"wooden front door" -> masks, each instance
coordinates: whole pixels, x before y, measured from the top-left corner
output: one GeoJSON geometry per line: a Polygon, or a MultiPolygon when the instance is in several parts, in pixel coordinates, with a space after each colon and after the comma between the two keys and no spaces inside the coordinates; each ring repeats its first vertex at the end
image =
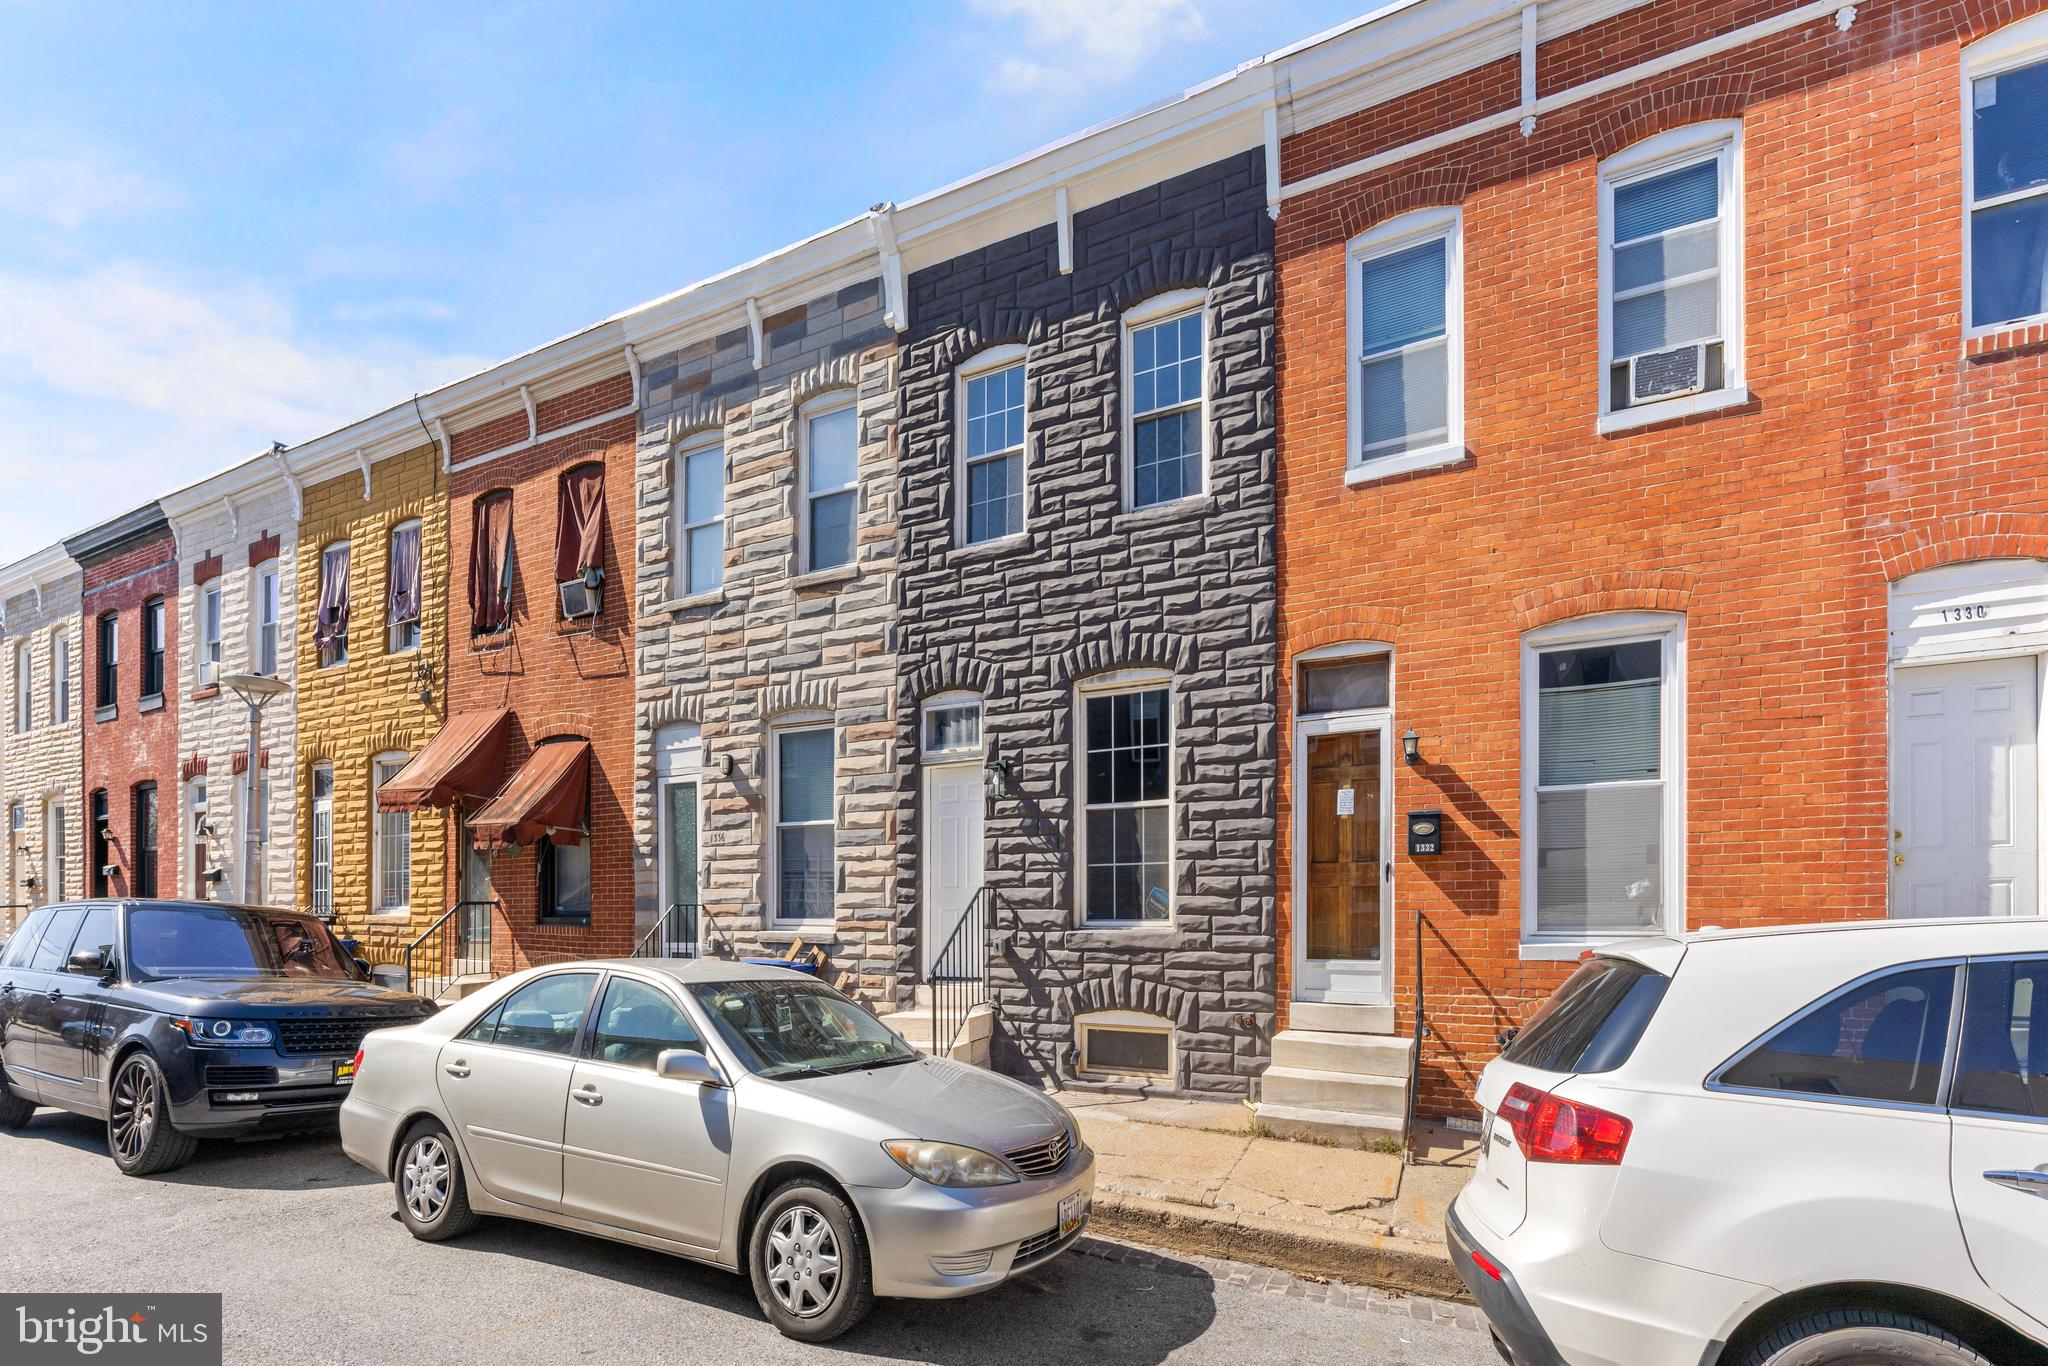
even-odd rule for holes
{"type": "Polygon", "coordinates": [[[1383,731],[1372,729],[1305,735],[1306,798],[1302,844],[1305,860],[1305,911],[1302,994],[1312,999],[1380,1001],[1386,999],[1384,894],[1386,872],[1383,731]]]}

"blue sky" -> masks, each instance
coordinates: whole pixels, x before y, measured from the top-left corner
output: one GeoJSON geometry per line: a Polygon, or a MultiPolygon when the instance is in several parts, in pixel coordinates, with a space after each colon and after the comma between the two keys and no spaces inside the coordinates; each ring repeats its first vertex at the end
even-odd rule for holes
{"type": "Polygon", "coordinates": [[[932,3],[185,6],[0,0],[0,564],[282,440],[293,443],[854,215],[879,201],[906,199],[1327,28],[1368,7],[1366,0],[990,0],[932,3]]]}

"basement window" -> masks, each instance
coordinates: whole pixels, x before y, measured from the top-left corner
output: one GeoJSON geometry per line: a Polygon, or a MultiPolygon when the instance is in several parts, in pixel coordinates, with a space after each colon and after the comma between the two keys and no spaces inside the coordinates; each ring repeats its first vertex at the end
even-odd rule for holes
{"type": "Polygon", "coordinates": [[[1134,1011],[1107,1011],[1079,1017],[1076,1022],[1080,1074],[1096,1079],[1170,1080],[1174,1074],[1173,1024],[1165,1018],[1134,1011]]]}

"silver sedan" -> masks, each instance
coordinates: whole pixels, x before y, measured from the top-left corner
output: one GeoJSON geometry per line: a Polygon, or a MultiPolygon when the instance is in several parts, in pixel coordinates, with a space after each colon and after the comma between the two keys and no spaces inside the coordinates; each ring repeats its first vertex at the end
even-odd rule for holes
{"type": "Polygon", "coordinates": [[[1093,1191],[1094,1158],[1059,1104],[1006,1077],[918,1053],[855,1001],[795,971],[711,961],[637,959],[552,965],[511,976],[419,1023],[367,1036],[339,1122],[345,1153],[395,1183],[400,1217],[418,1239],[456,1238],[486,1214],[526,1219],[670,1252],[749,1274],[761,1310],[787,1336],[821,1342],[852,1328],[878,1296],[936,1298],[979,1292],[1057,1256],[1080,1236],[1093,1191]]]}

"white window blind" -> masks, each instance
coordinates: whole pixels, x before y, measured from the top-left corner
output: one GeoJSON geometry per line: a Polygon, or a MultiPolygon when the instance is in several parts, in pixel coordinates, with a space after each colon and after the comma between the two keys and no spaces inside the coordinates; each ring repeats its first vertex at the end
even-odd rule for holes
{"type": "Polygon", "coordinates": [[[1359,267],[1360,398],[1362,409],[1361,461],[1442,444],[1449,440],[1448,239],[1442,237],[1364,260],[1359,267]]]}
{"type": "Polygon", "coordinates": [[[1613,356],[1618,361],[1688,343],[1714,340],[1720,337],[1720,162],[1718,156],[1691,165],[1616,186],[1613,193],[1612,333],[1613,356]]]}
{"type": "Polygon", "coordinates": [[[855,531],[857,460],[857,421],[854,407],[848,406],[808,419],[805,497],[807,506],[808,550],[804,565],[806,571],[821,571],[853,563],[855,556],[855,531]]]}
{"type": "Polygon", "coordinates": [[[679,459],[680,520],[682,544],[682,594],[689,596],[712,592],[723,586],[724,534],[725,451],[721,445],[684,453],[679,459]]]}

